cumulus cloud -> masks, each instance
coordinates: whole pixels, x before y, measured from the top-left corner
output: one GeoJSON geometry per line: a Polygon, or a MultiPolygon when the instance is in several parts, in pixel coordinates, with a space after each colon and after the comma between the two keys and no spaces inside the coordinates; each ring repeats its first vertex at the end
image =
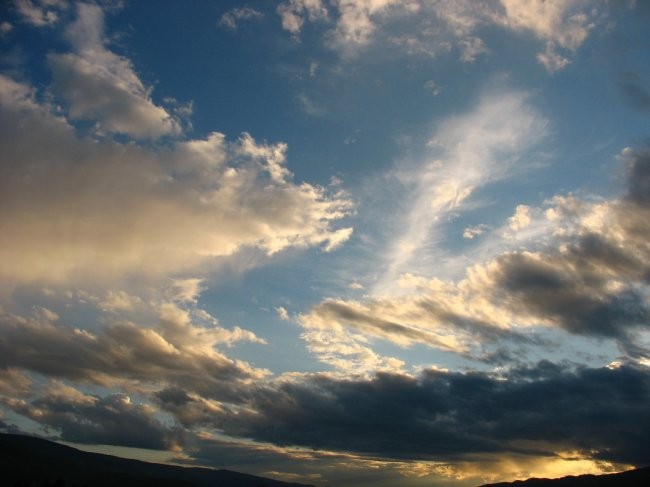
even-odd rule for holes
{"type": "Polygon", "coordinates": [[[90,276],[94,279],[112,279],[134,272],[165,277],[176,272],[197,270],[206,259],[231,256],[245,248],[257,248],[270,255],[291,247],[321,246],[331,251],[350,237],[351,228],[332,228],[334,222],[344,217],[351,208],[350,201],[342,194],[305,183],[295,184],[286,165],[286,144],[257,143],[248,133],[229,143],[222,134],[213,133],[205,139],[180,142],[171,148],[147,148],[110,141],[97,142],[77,137],[64,118],[53,114],[50,107],[37,101],[31,87],[2,76],[0,82],[1,157],[6,163],[1,168],[2,227],[10,230],[2,232],[0,275],[11,282],[44,281],[68,282],[90,276]]]}
{"type": "Polygon", "coordinates": [[[78,19],[67,27],[67,36],[74,49],[72,53],[52,53],[47,57],[53,73],[55,90],[64,98],[68,105],[69,115],[72,119],[81,119],[95,121],[97,132],[121,133],[140,138],[157,138],[164,135],[180,134],[180,125],[165,109],[153,103],[150,96],[151,90],[145,86],[135,72],[131,62],[127,59],[114,53],[107,48],[104,33],[104,15],[102,9],[97,5],[79,3],[78,8],[78,19]]]}

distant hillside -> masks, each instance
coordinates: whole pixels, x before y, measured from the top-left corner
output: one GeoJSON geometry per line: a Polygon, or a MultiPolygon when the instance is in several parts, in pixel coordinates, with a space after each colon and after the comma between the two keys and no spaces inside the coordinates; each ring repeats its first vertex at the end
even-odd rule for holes
{"type": "Polygon", "coordinates": [[[506,482],[491,484],[486,484],[480,487],[584,487],[628,487],[637,486],[641,487],[650,486],[650,467],[641,468],[615,474],[593,475],[569,476],[557,479],[542,479],[534,478],[523,481],[506,482]]]}
{"type": "Polygon", "coordinates": [[[199,487],[309,487],[303,484],[290,483],[224,470],[217,470],[205,468],[191,468],[143,462],[106,455],[86,452],[45,440],[22,435],[0,434],[0,485],[8,487],[199,487]]]}

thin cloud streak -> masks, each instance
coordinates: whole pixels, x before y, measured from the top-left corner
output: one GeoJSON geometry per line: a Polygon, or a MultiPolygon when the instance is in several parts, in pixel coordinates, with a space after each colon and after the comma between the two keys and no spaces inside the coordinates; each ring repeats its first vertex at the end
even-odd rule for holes
{"type": "Polygon", "coordinates": [[[413,270],[415,257],[420,261],[415,267],[422,269],[421,259],[424,254],[435,252],[441,226],[456,213],[460,212],[476,190],[522,172],[528,161],[532,149],[545,138],[547,122],[527,103],[527,94],[520,92],[488,93],[482,96],[475,108],[466,114],[451,118],[441,123],[428,143],[430,149],[427,160],[401,177],[407,180],[408,193],[414,195],[411,207],[404,219],[406,223],[405,228],[399,230],[397,239],[390,245],[387,257],[386,271],[374,289],[377,294],[390,290],[401,274],[413,270]]]}

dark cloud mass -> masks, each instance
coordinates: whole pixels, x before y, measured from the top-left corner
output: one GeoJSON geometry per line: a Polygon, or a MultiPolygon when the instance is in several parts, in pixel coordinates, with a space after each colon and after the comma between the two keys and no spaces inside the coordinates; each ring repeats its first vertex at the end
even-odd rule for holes
{"type": "Polygon", "coordinates": [[[85,395],[64,385],[46,395],[30,402],[16,401],[9,401],[8,405],[21,414],[59,432],[62,440],[91,444],[103,444],[164,450],[177,448],[184,443],[184,433],[180,428],[166,425],[154,417],[154,410],[149,406],[132,403],[129,397],[123,394],[112,394],[102,398],[85,395]],[[61,390],[69,392],[62,395],[61,390]]]}
{"type": "Polygon", "coordinates": [[[406,375],[382,373],[369,380],[340,380],[320,376],[301,383],[290,382],[257,390],[245,410],[223,412],[214,416],[215,424],[229,434],[280,444],[374,455],[390,458],[409,458],[451,460],[478,453],[516,453],[553,455],[548,445],[553,444],[556,451],[580,451],[589,456],[603,460],[640,464],[650,462],[645,440],[650,433],[650,375],[646,369],[629,366],[596,369],[580,368],[569,372],[565,366],[542,362],[535,366],[518,369],[502,376],[476,372],[462,373],[426,370],[417,379],[406,375]]]}

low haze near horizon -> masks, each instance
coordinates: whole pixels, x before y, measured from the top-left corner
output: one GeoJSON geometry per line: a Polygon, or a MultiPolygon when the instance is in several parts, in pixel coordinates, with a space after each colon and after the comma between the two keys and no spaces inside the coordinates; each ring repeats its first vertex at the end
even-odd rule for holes
{"type": "Polygon", "coordinates": [[[649,464],[650,421],[650,3],[642,0],[298,0],[231,2],[17,0],[0,6],[0,431],[39,435],[96,451],[191,465],[205,465],[320,486],[463,486],[526,477],[608,472],[649,464]]]}

